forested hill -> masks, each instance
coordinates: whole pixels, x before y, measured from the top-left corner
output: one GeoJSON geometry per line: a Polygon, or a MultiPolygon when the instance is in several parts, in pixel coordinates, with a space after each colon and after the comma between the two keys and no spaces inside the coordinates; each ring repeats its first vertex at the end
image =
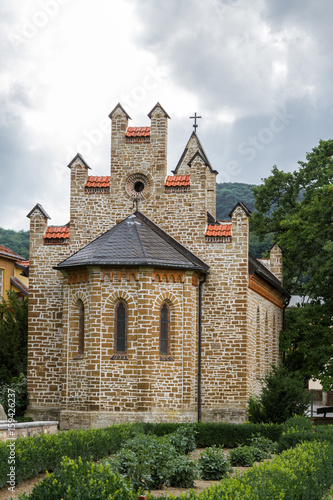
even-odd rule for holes
{"type": "Polygon", "coordinates": [[[243,202],[252,213],[254,210],[254,196],[252,190],[252,185],[243,183],[217,183],[216,188],[216,219],[221,220],[230,219],[229,214],[234,207],[237,203],[239,201],[243,202]]]}
{"type": "MultiPolygon", "coordinates": [[[[254,209],[254,197],[252,191],[252,185],[243,183],[217,183],[217,214],[216,218],[220,220],[230,219],[229,214],[238,201],[242,201],[252,212],[254,209]]],[[[0,228],[0,245],[10,248],[15,252],[27,259],[29,258],[29,231],[20,231],[8,230],[0,228]]],[[[268,236],[262,243],[252,234],[250,236],[250,251],[257,257],[261,257],[264,252],[270,247],[271,241],[268,236]]]]}
{"type": "Polygon", "coordinates": [[[10,229],[6,229],[0,228],[0,245],[8,248],[12,250],[19,255],[29,260],[29,231],[25,231],[23,230],[19,231],[15,231],[10,229]]]}

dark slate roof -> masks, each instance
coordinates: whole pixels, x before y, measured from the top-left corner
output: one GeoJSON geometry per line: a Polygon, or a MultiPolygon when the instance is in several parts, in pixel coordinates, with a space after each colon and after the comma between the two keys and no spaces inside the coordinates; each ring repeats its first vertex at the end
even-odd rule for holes
{"type": "Polygon", "coordinates": [[[265,281],[279,291],[284,296],[289,299],[292,296],[283,287],[280,280],[272,273],[260,262],[251,254],[249,252],[249,256],[248,267],[249,267],[248,271],[250,275],[255,274],[259,276],[265,281]]]}
{"type": "Polygon", "coordinates": [[[50,217],[46,212],[42,206],[41,204],[37,203],[31,211],[27,214],[27,218],[30,218],[32,214],[35,210],[39,210],[44,217],[50,219],[50,217]]]}
{"type": "Polygon", "coordinates": [[[207,272],[210,267],[166,233],[143,214],[137,211],[133,214],[80,250],[56,266],[55,269],[68,269],[73,267],[98,265],[99,266],[150,266],[183,269],[189,269],[207,272]]]}

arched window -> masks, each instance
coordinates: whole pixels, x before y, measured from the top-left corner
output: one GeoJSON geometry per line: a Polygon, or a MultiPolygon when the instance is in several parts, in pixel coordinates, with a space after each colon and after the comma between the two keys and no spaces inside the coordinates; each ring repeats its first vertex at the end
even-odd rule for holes
{"type": "Polygon", "coordinates": [[[84,305],[82,301],[80,299],[79,304],[79,339],[78,354],[83,356],[84,352],[84,328],[85,316],[84,305]]]}
{"type": "Polygon", "coordinates": [[[170,355],[170,311],[169,307],[165,301],[160,310],[160,355],[170,355]]]}
{"type": "Polygon", "coordinates": [[[123,301],[119,301],[115,308],[115,353],[126,353],[126,340],[127,318],[127,311],[125,303],[123,301]]]}

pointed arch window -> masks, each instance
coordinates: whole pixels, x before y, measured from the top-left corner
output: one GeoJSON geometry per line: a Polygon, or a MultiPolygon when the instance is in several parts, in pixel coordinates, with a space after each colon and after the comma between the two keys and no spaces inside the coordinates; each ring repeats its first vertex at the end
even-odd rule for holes
{"type": "Polygon", "coordinates": [[[160,310],[160,355],[165,356],[170,355],[170,309],[167,303],[165,301],[160,310]]]}
{"type": "Polygon", "coordinates": [[[115,353],[124,354],[126,353],[127,321],[127,309],[126,305],[123,301],[119,301],[115,308],[115,353]]]}

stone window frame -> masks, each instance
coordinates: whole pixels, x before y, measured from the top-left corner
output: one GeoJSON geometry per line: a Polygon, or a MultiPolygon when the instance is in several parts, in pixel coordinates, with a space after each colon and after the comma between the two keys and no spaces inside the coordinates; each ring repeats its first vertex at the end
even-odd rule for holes
{"type": "Polygon", "coordinates": [[[110,359],[119,359],[119,355],[123,359],[127,359],[127,347],[128,313],[128,307],[126,301],[120,298],[115,305],[114,310],[114,351],[115,355],[110,359]],[[117,341],[119,320],[117,316],[120,305],[124,306],[124,316],[125,314],[124,323],[124,350],[118,350],[117,341]]]}

